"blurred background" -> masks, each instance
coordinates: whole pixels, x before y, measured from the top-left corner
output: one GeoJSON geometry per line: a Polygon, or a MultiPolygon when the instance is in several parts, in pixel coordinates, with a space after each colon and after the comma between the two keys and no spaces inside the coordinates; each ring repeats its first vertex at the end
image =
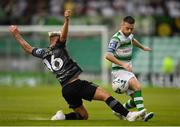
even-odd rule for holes
{"type": "Polygon", "coordinates": [[[65,9],[70,9],[73,13],[70,24],[70,34],[68,40],[68,48],[72,56],[82,67],[84,71],[82,77],[87,79],[92,80],[106,84],[110,83],[111,78],[110,73],[111,65],[104,58],[106,51],[107,45],[112,35],[119,30],[120,22],[124,16],[131,15],[136,19],[135,32],[135,37],[143,44],[152,48],[153,52],[145,52],[134,47],[133,62],[133,69],[139,80],[146,86],[171,87],[180,87],[180,7],[180,0],[147,0],[143,1],[137,0],[50,0],[1,0],[0,3],[0,85],[28,85],[32,86],[49,84],[49,85],[58,83],[54,77],[42,65],[40,60],[24,53],[22,49],[8,31],[8,25],[13,24],[20,25],[20,31],[22,31],[23,37],[34,47],[48,47],[48,31],[60,29],[64,21],[63,14],[65,9]]]}

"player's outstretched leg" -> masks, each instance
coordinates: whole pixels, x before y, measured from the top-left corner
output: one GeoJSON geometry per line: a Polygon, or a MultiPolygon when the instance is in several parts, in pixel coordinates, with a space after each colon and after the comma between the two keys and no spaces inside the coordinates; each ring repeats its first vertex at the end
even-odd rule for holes
{"type": "MultiPolygon", "coordinates": [[[[125,103],[122,105],[128,110],[136,107],[135,103],[134,103],[133,99],[130,99],[125,103]]],[[[118,113],[113,111],[113,114],[119,118],[119,119],[126,120],[125,117],[118,113]]]]}
{"type": "Polygon", "coordinates": [[[114,111],[120,114],[126,118],[126,120],[130,121],[134,121],[141,115],[146,111],[144,110],[136,112],[130,112],[125,108],[123,106],[120,102],[115,99],[105,91],[102,89],[98,87],[96,90],[95,94],[93,99],[98,100],[105,101],[108,106],[114,111]]]}

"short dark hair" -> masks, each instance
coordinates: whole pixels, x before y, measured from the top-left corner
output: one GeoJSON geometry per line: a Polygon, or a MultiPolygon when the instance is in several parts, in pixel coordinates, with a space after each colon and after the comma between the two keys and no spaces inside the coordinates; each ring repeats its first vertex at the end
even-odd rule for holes
{"type": "Polygon", "coordinates": [[[135,19],[131,16],[127,16],[125,17],[124,17],[123,21],[129,23],[130,24],[134,24],[135,23],[135,19]]]}

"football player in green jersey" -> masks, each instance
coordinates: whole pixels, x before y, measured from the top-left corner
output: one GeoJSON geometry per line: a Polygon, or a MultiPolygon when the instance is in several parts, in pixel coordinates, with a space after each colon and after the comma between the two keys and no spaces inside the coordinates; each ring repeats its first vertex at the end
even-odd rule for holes
{"type": "MultiPolygon", "coordinates": [[[[112,62],[112,87],[114,91],[118,93],[122,93],[126,92],[127,95],[131,96],[131,100],[130,98],[124,105],[125,108],[129,109],[134,108],[136,107],[138,111],[145,110],[143,97],[141,91],[141,85],[137,79],[136,78],[132,71],[132,53],[133,46],[136,46],[141,49],[145,51],[151,51],[151,48],[143,46],[140,42],[135,39],[133,33],[135,21],[134,17],[128,16],[123,19],[123,20],[121,24],[120,30],[113,35],[109,43],[108,48],[108,52],[105,58],[111,62],[112,62]]],[[[144,121],[148,121],[150,119],[154,116],[154,112],[146,112],[146,113],[142,115],[142,117],[144,121]]],[[[114,112],[117,116],[121,117],[119,114],[114,112]]]]}

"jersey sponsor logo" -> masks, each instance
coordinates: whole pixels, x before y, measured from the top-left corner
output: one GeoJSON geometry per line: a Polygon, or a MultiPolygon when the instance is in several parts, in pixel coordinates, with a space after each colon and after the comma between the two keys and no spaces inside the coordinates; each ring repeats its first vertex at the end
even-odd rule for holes
{"type": "Polygon", "coordinates": [[[124,53],[128,53],[132,51],[132,49],[130,48],[128,48],[121,51],[124,53]]]}
{"type": "Polygon", "coordinates": [[[132,49],[131,48],[127,48],[125,49],[117,49],[116,52],[117,55],[119,56],[123,55],[121,56],[131,55],[132,53],[132,49]]]}

